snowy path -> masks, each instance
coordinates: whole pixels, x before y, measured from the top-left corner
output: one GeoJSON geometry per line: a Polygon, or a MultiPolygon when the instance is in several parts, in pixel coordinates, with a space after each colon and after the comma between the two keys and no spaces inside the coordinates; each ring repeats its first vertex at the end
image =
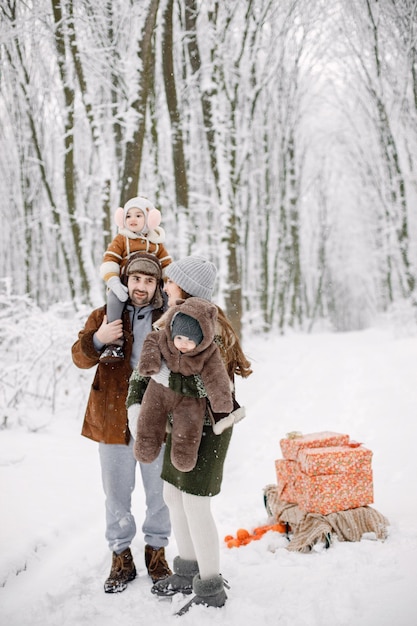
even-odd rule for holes
{"type": "MultiPolygon", "coordinates": [[[[0,544],[0,624],[6,626],[108,626],[121,622],[125,626],[181,624],[241,626],[255,621],[272,626],[416,626],[417,523],[416,478],[417,338],[395,339],[390,333],[374,330],[358,333],[285,337],[267,341],[253,338],[246,347],[256,372],[249,380],[239,383],[239,399],[247,406],[248,416],[235,430],[226,468],[223,492],[213,502],[221,539],[241,527],[252,528],[267,522],[261,491],[266,484],[275,482],[274,459],[280,457],[279,439],[291,430],[310,432],[329,429],[348,433],[374,451],[375,508],[391,519],[389,538],[385,543],[366,539],[358,543],[336,543],[328,550],[318,550],[309,555],[295,554],[285,551],[286,539],[273,532],[243,548],[229,550],[222,541],[222,572],[230,582],[229,601],[221,612],[198,607],[182,618],[172,617],[173,610],[183,602],[158,601],[149,592],[151,584],[143,565],[143,540],[139,532],[132,547],[139,575],[122,594],[106,595],[101,588],[111,562],[104,540],[104,507],[96,445],[80,436],[80,415],[72,415],[69,406],[43,430],[33,434],[20,430],[0,431],[0,485],[2,501],[0,544]]],[[[135,495],[135,516],[140,527],[143,500],[139,487],[135,495]]],[[[176,553],[174,539],[166,552],[171,562],[176,553]]],[[[74,385],[79,384],[74,368],[74,385]]]]}

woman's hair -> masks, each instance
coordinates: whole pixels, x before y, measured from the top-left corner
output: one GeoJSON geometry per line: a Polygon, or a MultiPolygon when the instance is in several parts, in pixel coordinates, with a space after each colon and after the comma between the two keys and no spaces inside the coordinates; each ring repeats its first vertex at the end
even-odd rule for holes
{"type": "Polygon", "coordinates": [[[232,380],[234,375],[238,375],[244,378],[248,377],[252,373],[251,364],[244,354],[237,335],[230,322],[221,308],[216,305],[218,310],[218,323],[220,330],[218,345],[229,376],[232,380]]]}
{"type": "MultiPolygon", "coordinates": [[[[218,315],[218,329],[220,332],[216,334],[215,341],[219,348],[223,360],[225,364],[228,375],[233,380],[234,375],[238,375],[244,378],[248,377],[253,372],[250,361],[246,357],[241,347],[239,339],[233,327],[222,309],[216,304],[218,315]]],[[[181,289],[182,298],[186,299],[193,296],[181,289]]]]}

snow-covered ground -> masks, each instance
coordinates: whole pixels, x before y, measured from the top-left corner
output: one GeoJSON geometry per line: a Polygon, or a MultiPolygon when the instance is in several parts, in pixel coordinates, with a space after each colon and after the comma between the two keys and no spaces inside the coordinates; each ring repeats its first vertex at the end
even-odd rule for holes
{"type": "MultiPolygon", "coordinates": [[[[237,626],[253,623],[275,626],[417,626],[416,582],[417,578],[417,336],[401,336],[384,326],[364,331],[341,334],[298,334],[282,337],[250,337],[245,343],[245,350],[252,361],[255,373],[246,381],[238,381],[238,399],[247,407],[247,418],[236,426],[226,466],[222,493],[212,501],[221,539],[222,572],[231,585],[228,603],[220,610],[196,607],[181,619],[172,615],[183,599],[159,600],[150,594],[151,583],[143,563],[143,539],[139,531],[132,548],[139,574],[124,593],[112,595],[103,593],[103,583],[110,568],[110,556],[104,538],[104,502],[100,479],[97,445],[79,436],[82,416],[92,372],[81,373],[71,365],[66,373],[72,392],[65,403],[61,397],[55,416],[36,416],[45,426],[30,430],[14,423],[0,433],[0,491],[1,495],[0,570],[0,624],[7,626],[137,626],[145,623],[160,626],[177,623],[202,626],[214,623],[237,626]],[[357,543],[335,543],[327,550],[318,548],[308,555],[286,551],[286,538],[270,531],[261,540],[240,548],[228,549],[222,539],[242,526],[249,530],[269,522],[263,503],[263,486],[276,482],[274,460],[281,457],[279,440],[294,429],[306,433],[327,430],[347,433],[373,451],[375,507],[390,520],[389,537],[384,543],[368,537],[357,543]]],[[[139,475],[134,508],[139,528],[144,508],[139,475]]],[[[176,553],[174,537],[166,552],[171,563],[176,553]]]]}

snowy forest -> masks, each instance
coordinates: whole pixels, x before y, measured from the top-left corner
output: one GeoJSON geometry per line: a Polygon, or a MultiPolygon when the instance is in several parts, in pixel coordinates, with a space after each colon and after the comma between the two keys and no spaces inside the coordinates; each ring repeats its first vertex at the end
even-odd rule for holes
{"type": "MultiPolygon", "coordinates": [[[[92,309],[105,304],[105,284],[98,274],[104,251],[116,232],[115,211],[136,195],[146,196],[161,212],[166,247],[173,260],[200,254],[217,264],[218,272],[213,301],[225,310],[253,367],[253,376],[237,382],[238,399],[248,414],[233,434],[223,488],[215,507],[221,545],[222,572],[231,583],[228,605],[217,615],[203,607],[184,623],[239,625],[259,621],[268,626],[416,626],[415,588],[417,557],[416,453],[417,243],[417,0],[0,0],[0,484],[4,502],[0,538],[0,622],[12,626],[106,626],[119,621],[134,626],[144,619],[156,625],[173,623],[171,604],[155,603],[142,559],[143,541],[138,531],[133,548],[139,574],[119,600],[102,592],[110,561],[104,538],[103,500],[96,446],[79,434],[95,369],[81,370],[72,363],[71,348],[92,309]],[[390,520],[387,541],[335,542],[329,550],[320,545],[309,555],[288,552],[286,537],[274,533],[239,549],[228,550],[222,537],[267,523],[262,489],[276,479],[274,462],[280,455],[279,442],[288,432],[343,432],[373,451],[374,507],[390,520]]],[[[145,506],[140,485],[133,501],[139,525],[145,506]]],[[[167,549],[170,564],[177,553],[173,536],[167,549]]]]}
{"type": "Polygon", "coordinates": [[[311,329],[323,322],[336,331],[366,328],[378,313],[400,306],[415,312],[417,259],[417,6],[415,0],[237,0],[1,0],[0,158],[1,168],[1,293],[8,298],[23,295],[43,311],[56,302],[70,302],[75,307],[102,304],[105,289],[97,271],[104,251],[115,231],[114,210],[138,193],[147,196],[161,211],[167,247],[173,258],[201,252],[220,267],[216,301],[224,306],[239,333],[247,329],[261,332],[311,329]]]}

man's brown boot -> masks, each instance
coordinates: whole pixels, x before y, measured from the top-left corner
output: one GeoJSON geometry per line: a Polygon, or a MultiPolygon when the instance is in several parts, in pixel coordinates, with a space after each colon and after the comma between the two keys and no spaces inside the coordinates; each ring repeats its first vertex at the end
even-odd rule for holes
{"type": "Polygon", "coordinates": [[[154,583],[165,578],[172,575],[172,572],[165,558],[165,554],[164,547],[154,548],[149,545],[145,545],[145,562],[148,573],[154,583]]]}
{"type": "Polygon", "coordinates": [[[112,557],[112,565],[110,574],[104,584],[104,589],[106,593],[115,593],[124,591],[127,587],[127,583],[133,580],[136,576],[136,570],[130,548],[128,548],[118,555],[113,552],[112,557]]]}

